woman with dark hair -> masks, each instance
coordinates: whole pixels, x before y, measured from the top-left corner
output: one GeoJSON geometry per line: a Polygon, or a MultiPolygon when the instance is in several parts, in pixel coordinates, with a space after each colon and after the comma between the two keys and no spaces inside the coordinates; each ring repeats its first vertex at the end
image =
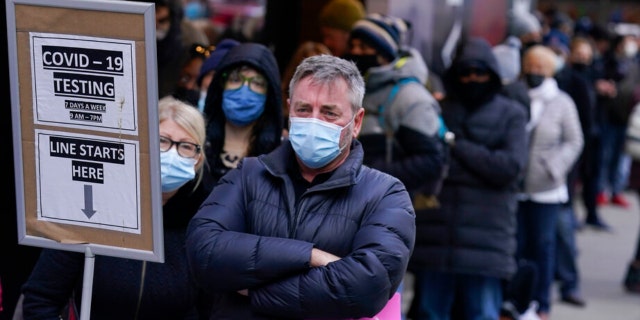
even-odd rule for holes
{"type": "Polygon", "coordinates": [[[236,166],[241,159],[247,156],[256,156],[272,150],[280,144],[283,126],[282,97],[278,65],[272,52],[266,46],[256,43],[243,43],[229,50],[221,62],[208,89],[204,112],[208,118],[206,152],[212,175],[217,179],[236,166]]]}

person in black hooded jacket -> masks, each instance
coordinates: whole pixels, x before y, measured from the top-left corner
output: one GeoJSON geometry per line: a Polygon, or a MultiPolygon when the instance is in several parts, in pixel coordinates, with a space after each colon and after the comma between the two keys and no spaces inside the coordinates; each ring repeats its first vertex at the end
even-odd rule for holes
{"type": "Polygon", "coordinates": [[[204,112],[208,118],[206,154],[212,174],[216,181],[231,169],[236,167],[239,161],[246,156],[255,156],[269,152],[280,144],[283,125],[282,99],[279,69],[273,53],[264,45],[256,43],[243,43],[230,49],[221,62],[207,91],[204,112]]]}
{"type": "Polygon", "coordinates": [[[451,150],[450,168],[439,195],[440,208],[416,217],[416,245],[410,263],[416,275],[416,296],[421,299],[417,303],[417,319],[449,319],[454,305],[460,305],[465,319],[498,319],[503,298],[502,291],[503,282],[511,278],[516,273],[516,218],[518,182],[526,165],[527,158],[526,115],[524,109],[513,100],[499,94],[502,87],[497,61],[488,42],[480,38],[471,38],[460,46],[452,64],[443,77],[447,95],[442,102],[442,115],[450,131],[455,132],[455,142],[451,150]]]}

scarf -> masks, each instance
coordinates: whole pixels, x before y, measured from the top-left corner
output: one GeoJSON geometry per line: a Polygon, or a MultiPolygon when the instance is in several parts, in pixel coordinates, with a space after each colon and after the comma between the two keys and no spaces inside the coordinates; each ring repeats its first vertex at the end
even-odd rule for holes
{"type": "Polygon", "coordinates": [[[539,122],[542,113],[546,105],[545,101],[549,100],[558,94],[560,90],[555,79],[550,77],[548,77],[543,81],[541,85],[535,88],[529,89],[528,93],[531,100],[530,105],[530,119],[526,126],[527,132],[531,132],[539,122]]]}

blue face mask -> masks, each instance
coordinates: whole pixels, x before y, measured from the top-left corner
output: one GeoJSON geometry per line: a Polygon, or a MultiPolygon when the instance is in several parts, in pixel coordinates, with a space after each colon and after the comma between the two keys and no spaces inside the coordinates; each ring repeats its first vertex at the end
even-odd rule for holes
{"type": "Polygon", "coordinates": [[[335,159],[342,151],[346,145],[341,148],[339,145],[342,130],[350,125],[353,119],[343,127],[314,118],[306,118],[290,117],[289,139],[296,154],[303,163],[310,168],[315,169],[323,167],[335,159]]]}
{"type": "Polygon", "coordinates": [[[161,174],[162,192],[170,192],[176,190],[195,177],[195,171],[194,167],[197,161],[195,158],[185,158],[180,156],[174,147],[168,150],[168,151],[160,153],[161,169],[161,174]]]}
{"type": "Polygon", "coordinates": [[[225,90],[223,93],[222,109],[227,119],[232,123],[239,126],[245,126],[258,119],[263,112],[266,99],[266,95],[253,92],[248,85],[244,85],[239,88],[231,90],[225,90]]]}

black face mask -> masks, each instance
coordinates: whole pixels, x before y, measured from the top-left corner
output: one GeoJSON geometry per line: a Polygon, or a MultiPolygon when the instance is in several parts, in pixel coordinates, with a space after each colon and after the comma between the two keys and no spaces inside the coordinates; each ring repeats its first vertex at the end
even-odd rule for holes
{"type": "Polygon", "coordinates": [[[461,101],[465,106],[469,107],[473,107],[478,106],[489,100],[493,97],[495,93],[492,89],[492,85],[490,81],[482,82],[471,81],[465,83],[459,82],[459,92],[457,93],[461,101]]]}
{"type": "Polygon", "coordinates": [[[525,80],[527,84],[530,88],[535,88],[541,85],[545,79],[545,76],[536,74],[526,74],[525,76],[525,80]]]}
{"type": "Polygon", "coordinates": [[[354,62],[358,68],[363,77],[369,69],[373,67],[377,67],[381,65],[378,62],[377,55],[372,54],[370,55],[360,55],[346,54],[343,58],[354,62]]]}
{"type": "Polygon", "coordinates": [[[581,72],[587,70],[588,66],[587,64],[583,63],[574,63],[570,66],[575,70],[581,72]]]}

